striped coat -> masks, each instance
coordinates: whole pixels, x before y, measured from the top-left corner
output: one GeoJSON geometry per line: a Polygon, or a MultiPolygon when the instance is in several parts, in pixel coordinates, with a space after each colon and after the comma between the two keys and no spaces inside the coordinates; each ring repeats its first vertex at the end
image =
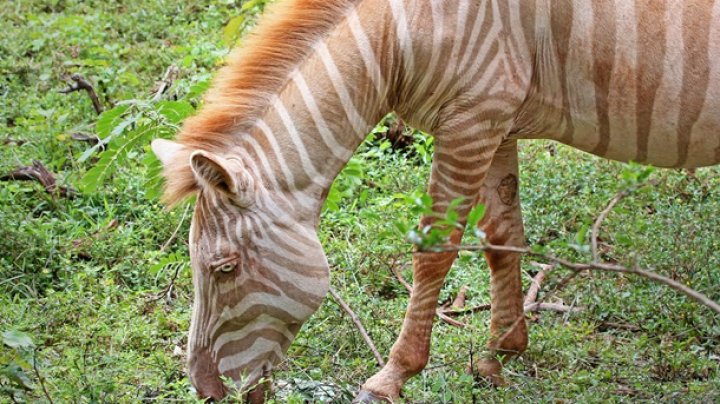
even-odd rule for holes
{"type": "MultiPolygon", "coordinates": [[[[227,392],[220,375],[254,384],[280,360],[304,321],[317,309],[328,288],[328,265],[316,233],[319,211],[332,182],[373,125],[389,111],[395,111],[410,124],[435,136],[435,153],[429,187],[436,211],[443,211],[455,198],[465,198],[458,210],[462,220],[475,203],[485,203],[488,212],[480,224],[492,244],[523,245],[524,237],[518,196],[517,139],[553,139],[605,158],[671,167],[696,167],[720,163],[720,0],[334,0],[290,0],[277,2],[242,48],[236,50],[218,76],[200,112],[186,122],[176,142],[156,140],[152,147],[165,166],[166,200],[172,204],[195,192],[198,196],[190,237],[195,297],[189,344],[190,377],[202,396],[220,398],[227,392]]],[[[413,292],[400,336],[390,352],[387,365],[364,384],[357,400],[396,399],[405,381],[422,370],[427,362],[431,328],[440,287],[455,257],[451,252],[415,256],[413,292]]],[[[519,256],[509,253],[487,253],[491,274],[492,307],[489,351],[510,357],[524,351],[528,341],[523,314],[519,256]]],[[[477,364],[482,374],[497,378],[502,363],[492,357],[477,364]]],[[[263,385],[249,393],[250,401],[262,402],[263,385]]],[[[460,231],[450,237],[459,243],[460,231]]]]}

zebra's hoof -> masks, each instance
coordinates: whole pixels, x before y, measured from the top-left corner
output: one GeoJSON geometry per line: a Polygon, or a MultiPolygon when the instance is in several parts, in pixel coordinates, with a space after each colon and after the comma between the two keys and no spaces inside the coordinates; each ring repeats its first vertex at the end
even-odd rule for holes
{"type": "Polygon", "coordinates": [[[379,396],[367,390],[361,390],[352,402],[352,403],[357,404],[383,403],[392,402],[387,399],[379,396]]]}

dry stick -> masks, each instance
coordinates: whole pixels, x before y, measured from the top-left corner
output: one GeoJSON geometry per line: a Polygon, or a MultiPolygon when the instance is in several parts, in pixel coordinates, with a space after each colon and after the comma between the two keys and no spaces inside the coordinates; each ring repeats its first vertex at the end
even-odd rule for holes
{"type": "Polygon", "coordinates": [[[103,107],[95,90],[91,83],[87,80],[81,75],[77,73],[74,74],[69,77],[74,83],[70,85],[67,89],[62,90],[58,91],[63,94],[68,94],[74,92],[83,90],[86,91],[92,102],[95,110],[98,115],[103,112],[103,107]]]}
{"type": "Polygon", "coordinates": [[[47,192],[53,196],[57,193],[63,197],[70,198],[74,196],[76,192],[72,188],[60,186],[57,185],[55,177],[39,160],[33,160],[32,166],[20,167],[7,174],[0,176],[0,181],[36,181],[42,184],[47,192]]]}
{"type": "Polygon", "coordinates": [[[543,281],[548,273],[554,268],[554,265],[550,265],[537,263],[532,264],[541,268],[542,268],[534,277],[524,299],[524,313],[543,311],[552,311],[561,313],[574,312],[579,312],[584,309],[577,307],[572,307],[557,303],[545,303],[541,301],[536,301],[543,281]]]}
{"type": "Polygon", "coordinates": [[[583,307],[573,307],[562,304],[556,303],[551,303],[537,302],[524,305],[524,311],[525,313],[541,311],[549,311],[561,313],[575,312],[579,312],[583,311],[583,307]]]}
{"type": "Polygon", "coordinates": [[[178,67],[174,65],[170,65],[166,71],[163,78],[160,83],[159,87],[151,101],[155,102],[159,101],[162,97],[172,85],[177,78],[179,71],[178,67]]]}
{"type": "Polygon", "coordinates": [[[344,312],[349,315],[364,340],[373,354],[380,367],[384,367],[385,363],[383,359],[359,318],[354,312],[332,287],[328,289],[334,299],[344,312]]]}
{"type": "Polygon", "coordinates": [[[542,283],[547,272],[543,269],[538,272],[532,280],[531,284],[528,289],[524,302],[524,307],[535,303],[542,283]]]}
{"type": "Polygon", "coordinates": [[[552,255],[548,255],[536,252],[528,248],[487,244],[480,245],[453,245],[445,246],[440,249],[432,252],[467,251],[485,251],[517,253],[535,257],[550,262],[554,263],[577,272],[595,270],[610,272],[634,274],[651,280],[657,283],[665,285],[685,295],[706,306],[720,315],[720,305],[701,293],[676,281],[653,272],[637,268],[629,268],[619,265],[603,263],[576,263],[552,255]]]}

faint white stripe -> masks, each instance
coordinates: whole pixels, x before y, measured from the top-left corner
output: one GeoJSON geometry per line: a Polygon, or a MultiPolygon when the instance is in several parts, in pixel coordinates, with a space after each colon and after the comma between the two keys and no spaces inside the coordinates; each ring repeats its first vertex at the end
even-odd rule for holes
{"type": "MultiPolygon", "coordinates": [[[[218,370],[221,374],[234,369],[242,368],[257,358],[264,357],[269,354],[273,354],[276,356],[275,360],[283,358],[284,354],[282,351],[282,347],[276,342],[262,338],[258,338],[253,345],[244,351],[228,357],[220,359],[218,363],[218,370]]],[[[267,358],[273,362],[275,361],[269,358],[267,358]]]]}
{"type": "Polygon", "coordinates": [[[349,26],[359,49],[367,70],[379,96],[383,96],[386,94],[387,88],[379,65],[375,57],[372,47],[364,29],[363,28],[356,10],[354,7],[348,17],[349,26]]]}
{"type": "Polygon", "coordinates": [[[320,56],[335,90],[339,97],[344,110],[356,134],[364,138],[369,126],[366,121],[358,111],[354,104],[349,92],[327,46],[323,40],[317,44],[317,51],[320,56]]]}
{"type": "Polygon", "coordinates": [[[408,75],[412,75],[414,71],[414,65],[415,59],[412,45],[412,41],[408,27],[406,12],[404,5],[404,0],[388,0],[389,2],[396,26],[396,31],[398,38],[398,43],[403,53],[404,64],[408,75]]]}
{"type": "Polygon", "coordinates": [[[486,8],[485,4],[480,3],[479,6],[478,14],[476,18],[470,35],[470,39],[464,55],[459,65],[460,67],[460,71],[465,71],[467,65],[470,61],[471,55],[473,54],[479,38],[480,33],[484,20],[485,20],[486,8]]]}
{"type": "Polygon", "coordinates": [[[215,325],[209,335],[214,335],[220,327],[222,327],[225,323],[243,315],[248,309],[254,306],[262,306],[279,308],[301,322],[307,319],[315,310],[299,302],[284,295],[280,296],[262,292],[246,294],[233,308],[225,307],[223,310],[219,320],[215,325]]]}
{"type": "Polygon", "coordinates": [[[282,334],[291,342],[294,338],[294,334],[290,332],[282,321],[267,314],[261,314],[249,324],[239,330],[234,331],[221,334],[216,340],[213,345],[213,350],[215,354],[225,345],[232,342],[240,340],[246,337],[251,333],[265,329],[269,329],[282,334]]]}
{"type": "Polygon", "coordinates": [[[338,142],[335,136],[330,129],[320,110],[310,89],[301,73],[297,70],[292,76],[293,81],[297,87],[300,93],[320,135],[324,142],[335,156],[343,161],[347,161],[354,152],[338,142]]]}
{"type": "Polygon", "coordinates": [[[314,181],[321,179],[325,183],[328,179],[325,175],[317,170],[310,158],[307,150],[303,142],[291,117],[280,98],[276,97],[272,103],[273,107],[279,115],[301,161],[302,166],[305,171],[306,175],[314,181]]]}
{"type": "Polygon", "coordinates": [[[290,170],[286,163],[285,158],[281,151],[274,134],[268,125],[262,120],[258,120],[257,126],[264,134],[273,151],[276,156],[281,169],[286,178],[286,182],[293,190],[297,190],[295,179],[292,170],[290,170]]]}

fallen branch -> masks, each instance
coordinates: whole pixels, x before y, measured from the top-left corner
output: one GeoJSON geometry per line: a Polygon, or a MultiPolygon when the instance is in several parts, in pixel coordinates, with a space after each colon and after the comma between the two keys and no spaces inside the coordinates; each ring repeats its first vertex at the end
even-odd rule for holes
{"type": "MultiPolygon", "coordinates": [[[[454,317],[479,312],[491,310],[491,304],[484,304],[468,308],[465,307],[467,287],[463,285],[449,309],[447,304],[436,308],[436,315],[442,321],[452,326],[463,328],[467,326],[467,324],[454,319],[454,317]]],[[[543,311],[566,312],[577,312],[582,311],[582,308],[574,308],[560,304],[552,303],[534,302],[537,295],[537,291],[533,292],[532,285],[525,300],[524,309],[524,313],[543,311]],[[530,299],[531,293],[536,295],[530,299]]],[[[398,280],[407,290],[409,294],[412,294],[412,287],[396,269],[392,266],[391,270],[398,280]]],[[[541,279],[536,276],[536,280],[539,290],[541,279]]],[[[535,264],[539,266],[545,264],[535,264]]]]}
{"type": "Polygon", "coordinates": [[[380,367],[384,367],[385,363],[383,359],[359,318],[349,306],[331,286],[329,292],[340,307],[352,320],[364,340],[373,354],[380,367]]]}
{"type": "Polygon", "coordinates": [[[72,82],[68,88],[58,91],[63,94],[67,94],[83,90],[87,93],[91,100],[94,108],[97,114],[100,115],[103,111],[103,107],[95,90],[91,83],[81,75],[77,73],[70,75],[70,79],[72,82]]]}
{"type": "Polygon", "coordinates": [[[57,194],[63,197],[72,198],[76,193],[76,191],[68,187],[58,186],[54,176],[39,160],[34,160],[32,166],[20,167],[7,174],[0,176],[0,181],[36,181],[43,185],[46,191],[53,196],[57,194]]]}
{"type": "Polygon", "coordinates": [[[594,270],[600,271],[632,274],[649,279],[657,283],[665,285],[691,298],[697,302],[706,306],[718,314],[720,314],[720,305],[701,293],[674,280],[650,271],[637,268],[629,268],[619,265],[595,262],[591,263],[577,263],[551,255],[543,254],[524,247],[506,246],[487,244],[481,244],[477,245],[446,245],[431,251],[419,252],[415,254],[446,252],[470,251],[495,252],[505,252],[516,253],[534,257],[549,262],[565,267],[576,272],[580,272],[594,270]]]}
{"type": "Polygon", "coordinates": [[[6,137],[6,138],[2,140],[2,145],[10,145],[21,146],[27,142],[25,140],[21,140],[15,139],[8,137],[6,137]]]}
{"type": "Polygon", "coordinates": [[[174,65],[169,66],[164,75],[162,80],[158,84],[158,88],[155,93],[152,99],[153,103],[159,101],[172,85],[177,78],[179,71],[178,67],[174,65]]]}
{"type": "Polygon", "coordinates": [[[466,296],[468,288],[468,286],[467,285],[463,285],[457,295],[453,301],[451,305],[451,308],[456,311],[461,310],[465,308],[466,300],[466,296]]]}
{"type": "Polygon", "coordinates": [[[552,269],[552,266],[548,266],[547,270],[542,268],[533,278],[531,283],[526,294],[524,301],[524,307],[535,303],[542,283],[545,277],[546,273],[552,269]]]}
{"type": "Polygon", "coordinates": [[[548,303],[536,302],[524,306],[524,312],[526,313],[542,311],[551,311],[561,313],[576,312],[580,312],[584,309],[580,307],[575,307],[567,306],[563,304],[555,303],[548,303]]]}
{"type": "Polygon", "coordinates": [[[71,136],[72,139],[76,141],[80,141],[89,143],[94,146],[95,145],[99,144],[102,140],[97,136],[92,134],[78,133],[73,133],[71,136]]]}

